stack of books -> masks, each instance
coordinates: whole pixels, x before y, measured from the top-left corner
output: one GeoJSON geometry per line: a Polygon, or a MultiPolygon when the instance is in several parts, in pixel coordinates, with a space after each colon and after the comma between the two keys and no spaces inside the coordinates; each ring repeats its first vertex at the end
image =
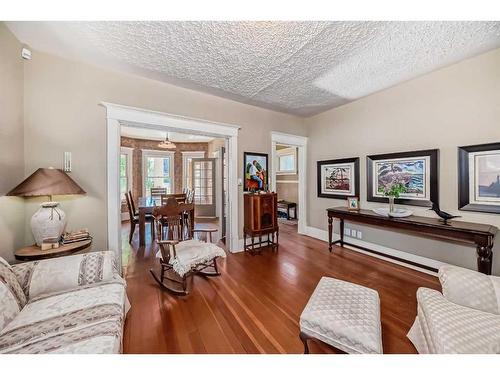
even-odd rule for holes
{"type": "Polygon", "coordinates": [[[82,230],[74,232],[67,232],[62,235],[62,240],[61,242],[63,245],[82,241],[90,240],[92,238],[91,237],[87,229],[82,229],[82,230]]]}

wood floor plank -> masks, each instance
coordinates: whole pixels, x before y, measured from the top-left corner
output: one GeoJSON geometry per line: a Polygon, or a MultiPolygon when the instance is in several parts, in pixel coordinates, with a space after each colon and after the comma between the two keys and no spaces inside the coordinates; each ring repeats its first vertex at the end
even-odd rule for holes
{"type": "MultiPolygon", "coordinates": [[[[156,246],[150,243],[150,235],[146,233],[148,241],[145,247],[138,247],[137,233],[131,245],[128,244],[128,229],[125,223],[122,231],[124,275],[128,283],[127,292],[132,305],[125,324],[124,353],[301,353],[303,348],[298,336],[300,315],[311,294],[322,276],[334,277],[376,289],[380,294],[384,353],[416,353],[406,335],[416,315],[416,290],[422,286],[440,290],[439,282],[435,277],[345,248],[335,247],[333,253],[328,252],[327,243],[310,237],[298,235],[294,226],[281,225],[279,252],[264,250],[261,255],[253,256],[247,253],[230,254],[220,262],[221,276],[213,278],[195,277],[191,286],[192,290],[188,296],[182,297],[174,296],[161,289],[149,273],[149,269],[157,267],[156,246]]],[[[312,343],[310,348],[312,353],[333,353],[332,349],[322,344],[312,343]]],[[[203,223],[203,227],[210,227],[211,223],[203,223]]]]}

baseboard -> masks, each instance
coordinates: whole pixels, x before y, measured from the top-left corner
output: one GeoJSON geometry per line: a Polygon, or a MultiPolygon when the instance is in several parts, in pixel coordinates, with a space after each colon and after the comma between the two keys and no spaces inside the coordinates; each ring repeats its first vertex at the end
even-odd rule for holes
{"type": "MultiPolygon", "coordinates": [[[[363,247],[370,250],[385,254],[416,263],[429,267],[437,269],[441,266],[447,264],[433,259],[420,256],[384,246],[350,237],[345,236],[344,239],[354,245],[363,247]]],[[[435,276],[437,274],[432,271],[387,257],[369,252],[346,244],[345,247],[361,253],[413,269],[435,276]]],[[[328,242],[328,231],[317,228],[308,226],[306,228],[306,235],[323,241],[328,242]]],[[[340,239],[339,234],[333,233],[333,241],[340,239]]]]}

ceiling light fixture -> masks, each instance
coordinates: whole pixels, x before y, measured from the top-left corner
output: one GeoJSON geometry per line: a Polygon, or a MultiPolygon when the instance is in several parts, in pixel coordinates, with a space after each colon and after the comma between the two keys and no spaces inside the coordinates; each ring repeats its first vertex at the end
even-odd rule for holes
{"type": "Polygon", "coordinates": [[[159,148],[166,149],[176,149],[176,145],[172,142],[169,139],[168,133],[167,131],[165,140],[161,141],[158,145],[159,148]]]}

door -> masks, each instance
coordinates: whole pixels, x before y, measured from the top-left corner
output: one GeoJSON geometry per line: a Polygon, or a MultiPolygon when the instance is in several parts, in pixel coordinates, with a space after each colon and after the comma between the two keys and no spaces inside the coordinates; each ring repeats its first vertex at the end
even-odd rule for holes
{"type": "Polygon", "coordinates": [[[192,180],[194,192],[195,216],[200,217],[216,217],[215,190],[215,158],[197,158],[192,160],[192,180]]]}

